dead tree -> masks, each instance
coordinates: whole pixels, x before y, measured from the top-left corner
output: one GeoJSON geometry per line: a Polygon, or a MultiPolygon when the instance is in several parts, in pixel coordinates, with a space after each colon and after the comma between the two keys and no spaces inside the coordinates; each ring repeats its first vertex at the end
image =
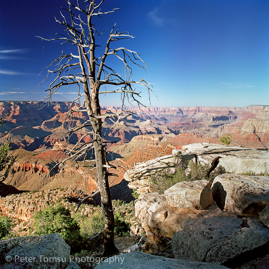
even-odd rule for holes
{"type": "Polygon", "coordinates": [[[69,15],[69,19],[61,12],[61,19],[55,18],[56,22],[65,27],[65,34],[52,39],[48,39],[41,37],[42,41],[52,41],[59,40],[63,43],[71,43],[78,51],[67,54],[63,53],[44,69],[48,71],[47,76],[41,84],[52,74],[56,75],[47,90],[48,94],[47,99],[50,100],[52,96],[56,91],[64,86],[73,85],[78,85],[78,96],[73,102],[76,106],[70,109],[70,115],[74,112],[87,112],[88,118],[83,124],[74,127],[70,129],[69,134],[87,128],[87,133],[83,135],[73,148],[69,151],[66,160],[71,158],[78,159],[86,155],[90,149],[94,149],[94,154],[97,172],[98,186],[100,192],[104,223],[104,255],[111,255],[117,253],[118,251],[114,244],[114,218],[108,180],[108,170],[109,166],[106,161],[105,146],[102,137],[102,120],[106,118],[115,118],[119,119],[124,118],[132,114],[125,105],[126,101],[135,101],[139,106],[142,105],[137,97],[140,97],[140,93],[135,89],[135,85],[140,84],[150,93],[152,87],[144,79],[137,81],[133,80],[131,65],[136,65],[145,69],[147,66],[138,53],[124,47],[111,48],[113,43],[122,40],[126,40],[134,38],[127,32],[119,32],[115,24],[108,36],[107,40],[104,46],[104,53],[98,57],[96,49],[100,44],[97,44],[96,40],[100,35],[96,30],[92,20],[94,20],[114,12],[116,8],[110,11],[102,11],[101,6],[105,0],[100,0],[97,5],[94,0],[88,0],[84,1],[78,0],[66,0],[69,8],[63,8],[69,15]],[[111,93],[121,93],[122,107],[120,112],[116,113],[108,112],[101,114],[99,98],[100,94],[108,94],[111,93]],[[107,59],[113,56],[123,63],[125,71],[123,75],[115,71],[112,67],[107,65],[107,59]],[[86,135],[91,135],[93,140],[89,143],[84,143],[83,140],[86,135]],[[84,106],[75,102],[84,96],[85,100],[84,106]],[[110,84],[115,88],[109,89],[110,84]],[[54,71],[50,68],[55,66],[54,71]],[[83,87],[83,93],[80,92],[83,87]]]}

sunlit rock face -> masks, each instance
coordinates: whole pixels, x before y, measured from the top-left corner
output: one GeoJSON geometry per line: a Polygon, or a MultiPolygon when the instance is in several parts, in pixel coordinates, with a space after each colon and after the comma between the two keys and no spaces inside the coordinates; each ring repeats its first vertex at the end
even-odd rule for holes
{"type": "Polygon", "coordinates": [[[180,208],[169,205],[167,200],[165,196],[157,193],[146,193],[148,194],[143,194],[136,200],[135,205],[135,214],[138,221],[146,232],[149,238],[156,242],[160,242],[164,238],[172,238],[176,231],[180,230],[183,222],[188,218],[195,217],[201,212],[197,210],[180,208]]]}
{"type": "Polygon", "coordinates": [[[225,171],[230,173],[245,174],[265,174],[269,172],[269,165],[268,161],[269,157],[269,152],[266,150],[258,150],[249,148],[245,148],[236,146],[226,146],[214,144],[206,143],[197,143],[184,146],[182,147],[186,154],[196,154],[198,162],[203,163],[211,163],[214,158],[220,157],[219,161],[219,165],[223,167],[225,171]]]}
{"type": "Polygon", "coordinates": [[[213,197],[211,189],[211,183],[207,180],[201,180],[186,182],[186,181],[178,183],[166,190],[165,190],[164,194],[167,200],[169,205],[180,208],[199,209],[205,209],[213,203],[213,197]]]}

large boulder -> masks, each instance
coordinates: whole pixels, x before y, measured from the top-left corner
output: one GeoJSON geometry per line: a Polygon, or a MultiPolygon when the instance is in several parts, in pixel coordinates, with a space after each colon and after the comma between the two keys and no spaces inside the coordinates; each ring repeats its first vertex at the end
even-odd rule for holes
{"type": "Polygon", "coordinates": [[[188,218],[193,217],[201,212],[198,210],[179,208],[173,207],[169,205],[164,195],[161,195],[157,193],[148,193],[146,194],[141,194],[135,202],[135,215],[138,221],[146,232],[148,237],[154,241],[159,242],[164,238],[172,238],[176,231],[180,230],[182,222],[188,218]]]}
{"type": "Polygon", "coordinates": [[[250,148],[235,147],[206,143],[198,143],[194,144],[183,146],[183,150],[185,151],[185,155],[196,155],[198,163],[206,163],[211,164],[216,157],[220,157],[218,165],[223,167],[226,172],[240,174],[251,174],[256,175],[269,173],[269,161],[268,163],[269,156],[269,152],[266,150],[248,149],[250,148]]]}
{"type": "Polygon", "coordinates": [[[222,210],[236,213],[241,215],[250,216],[258,216],[263,209],[269,201],[269,176],[251,176],[228,174],[222,174],[214,179],[212,186],[212,191],[214,199],[218,205],[222,210]]]}
{"type": "Polygon", "coordinates": [[[199,180],[195,181],[188,181],[180,182],[174,185],[165,191],[164,194],[167,200],[169,205],[180,208],[199,209],[205,209],[213,203],[213,197],[211,189],[211,183],[207,180],[199,180]]]}
{"type": "Polygon", "coordinates": [[[173,237],[172,242],[172,248],[176,259],[184,259],[196,261],[211,262],[221,264],[230,267],[238,266],[245,262],[252,259],[257,258],[257,255],[263,255],[269,251],[269,230],[256,220],[248,219],[240,219],[230,213],[217,213],[219,214],[198,217],[194,219],[188,219],[182,223],[182,230],[177,232],[173,237]]]}
{"type": "Polygon", "coordinates": [[[10,239],[0,240],[0,264],[1,268],[51,268],[58,269],[66,268],[69,263],[70,251],[70,247],[62,238],[59,234],[50,234],[37,237],[39,236],[19,237],[15,237],[10,239]]]}
{"type": "Polygon", "coordinates": [[[119,255],[107,258],[101,263],[94,268],[97,269],[107,269],[105,268],[116,269],[120,268],[123,269],[161,269],[165,268],[176,269],[180,268],[183,269],[221,269],[228,268],[220,265],[207,263],[203,262],[199,262],[183,260],[167,258],[159,256],[146,254],[146,253],[136,251],[126,254],[119,255]]]}

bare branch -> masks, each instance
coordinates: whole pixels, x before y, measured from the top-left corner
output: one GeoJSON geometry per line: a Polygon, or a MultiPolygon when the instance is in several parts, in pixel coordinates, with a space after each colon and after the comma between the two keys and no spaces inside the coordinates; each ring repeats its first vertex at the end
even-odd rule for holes
{"type": "Polygon", "coordinates": [[[98,190],[92,194],[88,196],[87,196],[80,201],[77,205],[77,209],[76,207],[75,214],[77,212],[81,204],[82,204],[87,200],[91,198],[93,198],[97,195],[100,194],[100,190],[98,190]]]}

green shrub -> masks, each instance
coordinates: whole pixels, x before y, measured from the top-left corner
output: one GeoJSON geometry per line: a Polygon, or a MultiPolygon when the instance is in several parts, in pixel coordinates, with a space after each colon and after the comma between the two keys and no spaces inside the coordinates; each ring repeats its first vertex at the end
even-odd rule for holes
{"type": "MultiPolygon", "coordinates": [[[[17,157],[7,153],[10,151],[10,143],[7,143],[5,144],[0,145],[0,173],[1,171],[0,178],[0,182],[5,180],[6,179],[13,164],[16,161],[17,157]]],[[[0,128],[4,123],[5,122],[3,118],[0,118],[0,128]]],[[[7,116],[6,114],[5,118],[7,116]]]]}
{"type": "Polygon", "coordinates": [[[158,173],[154,175],[152,175],[150,180],[151,182],[151,191],[153,192],[157,192],[161,194],[163,194],[165,190],[169,188],[179,182],[188,181],[191,179],[186,175],[184,168],[178,168],[175,174],[165,173],[167,172],[158,173]]]}
{"type": "Polygon", "coordinates": [[[0,176],[0,182],[5,180],[6,179],[13,164],[16,160],[17,157],[9,154],[8,153],[10,149],[9,143],[4,144],[0,145],[0,172],[2,172],[0,176]]]}
{"type": "Polygon", "coordinates": [[[85,239],[88,239],[99,233],[103,231],[104,225],[102,212],[100,207],[98,207],[93,214],[89,217],[82,217],[81,216],[79,226],[80,224],[80,232],[81,236],[85,239]]]}
{"type": "Polygon", "coordinates": [[[71,217],[69,210],[60,205],[55,207],[49,206],[45,208],[41,211],[35,213],[33,217],[34,219],[34,233],[38,235],[50,234],[55,233],[59,233],[66,242],[71,248],[72,253],[81,249],[81,242],[80,229],[76,220],[71,217]]]}
{"type": "Polygon", "coordinates": [[[11,220],[6,216],[1,216],[0,219],[0,239],[1,239],[9,234],[11,227],[11,220]]]}
{"type": "Polygon", "coordinates": [[[115,223],[114,234],[117,236],[129,236],[130,234],[130,224],[129,222],[125,220],[125,214],[119,211],[115,211],[117,212],[114,212],[114,219],[115,223]]]}
{"type": "Polygon", "coordinates": [[[132,195],[135,199],[138,199],[139,197],[139,195],[136,190],[133,190],[132,195]]]}
{"type": "Polygon", "coordinates": [[[183,168],[178,168],[175,174],[170,174],[165,172],[154,174],[156,175],[151,176],[150,182],[151,184],[151,191],[153,192],[157,192],[161,194],[163,194],[165,190],[166,190],[174,185],[179,182],[188,181],[192,181],[204,179],[207,179],[212,182],[214,178],[218,175],[225,173],[225,172],[224,168],[220,167],[218,167],[210,174],[209,178],[205,178],[205,176],[210,166],[209,164],[196,164],[192,161],[190,161],[187,166],[188,167],[187,169],[183,168]]]}
{"type": "Polygon", "coordinates": [[[223,135],[221,138],[220,136],[220,141],[221,143],[226,145],[227,146],[231,143],[232,139],[232,136],[230,134],[227,134],[223,135]]]}

